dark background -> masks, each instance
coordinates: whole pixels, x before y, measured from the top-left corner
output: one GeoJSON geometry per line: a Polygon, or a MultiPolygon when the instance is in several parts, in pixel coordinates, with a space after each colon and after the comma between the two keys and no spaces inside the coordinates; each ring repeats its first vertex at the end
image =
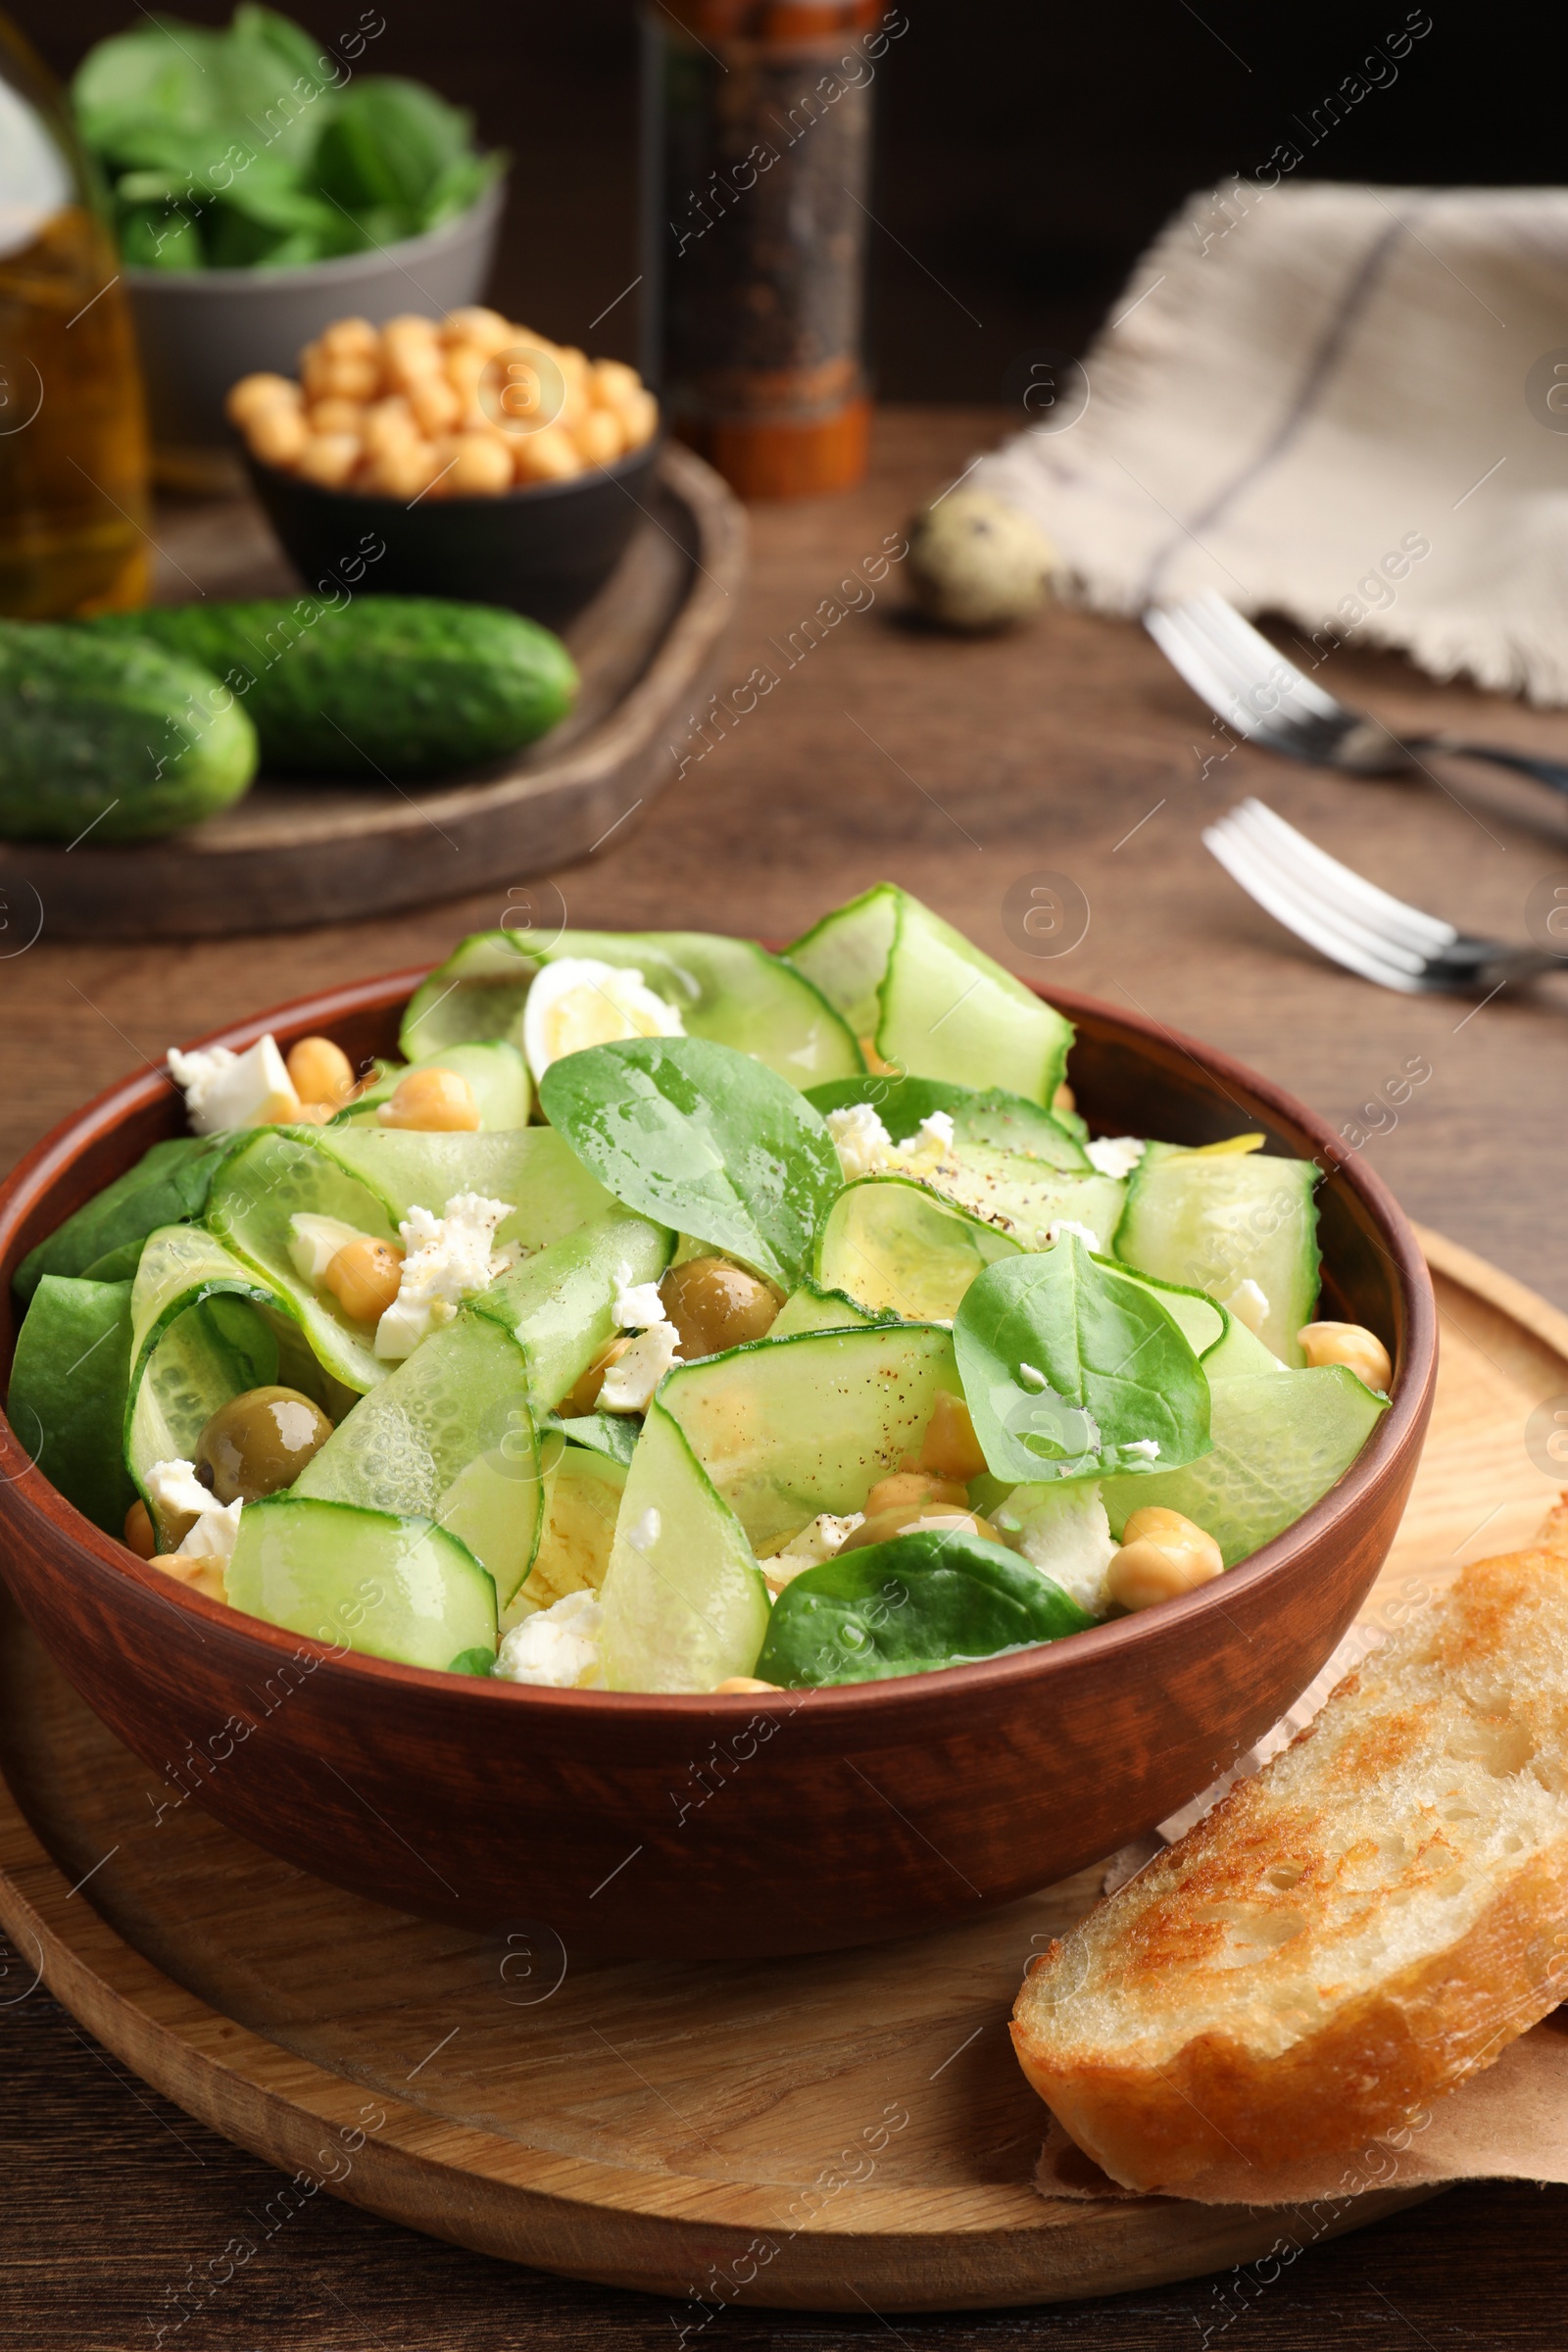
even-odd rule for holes
{"type": "MultiPolygon", "coordinates": [[[[1001,400],[1008,361],[1037,343],[1080,349],[1163,220],[1187,194],[1262,166],[1282,141],[1309,149],[1300,123],[1409,13],[1404,0],[1301,7],[1273,0],[1165,0],[1064,8],[1034,0],[900,0],[910,29],[891,45],[878,71],[879,149],[873,198],[871,364],[880,396],[900,401],[1001,400]]],[[[589,327],[636,274],[638,10],[631,0],[377,0],[388,28],[367,49],[362,70],[416,74],[474,111],[482,137],[514,155],[512,200],[495,295],[502,307],[547,335],[636,359],[636,294],[589,327]]],[[[1392,85],[1374,90],[1312,150],[1298,174],[1391,183],[1559,182],[1564,176],[1563,41],[1554,12],[1513,12],[1429,0],[1432,29],[1410,49],[1392,85]]],[[[60,74],[67,75],[94,40],[142,20],[132,0],[12,0],[11,13],[60,74]]],[[[352,28],[366,0],[310,0],[286,10],[326,40],[352,28]]],[[[190,0],[174,13],[194,22],[226,22],[229,5],[190,0]]]]}

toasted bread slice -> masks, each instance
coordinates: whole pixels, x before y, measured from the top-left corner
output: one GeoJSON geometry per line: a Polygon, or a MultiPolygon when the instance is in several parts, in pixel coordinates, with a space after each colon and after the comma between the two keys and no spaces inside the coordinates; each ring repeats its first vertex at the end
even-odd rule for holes
{"type": "Polygon", "coordinates": [[[1568,1495],[1529,1550],[1474,1564],[1348,1678],[1291,1745],[1035,1963],[1016,2003],[1012,2033],[1025,2074],[1081,2147],[1124,2186],[1175,2191],[1205,2169],[1241,2157],[1259,2166],[1346,2149],[1389,2131],[1485,2066],[1568,1993],[1568,1495]]]}

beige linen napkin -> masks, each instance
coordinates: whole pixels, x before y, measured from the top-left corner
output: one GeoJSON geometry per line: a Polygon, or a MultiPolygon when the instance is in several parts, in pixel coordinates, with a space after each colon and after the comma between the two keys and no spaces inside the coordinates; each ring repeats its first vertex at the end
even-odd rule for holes
{"type": "Polygon", "coordinates": [[[1343,643],[1398,647],[1440,678],[1459,673],[1545,704],[1568,703],[1568,191],[1553,188],[1440,191],[1284,181],[1272,188],[1244,183],[1191,200],[1143,259],[1074,380],[1063,370],[1045,420],[978,464],[969,480],[1032,514],[1061,552],[1078,601],[1120,614],[1210,587],[1244,611],[1279,611],[1298,625],[1309,667],[1343,643]]]}

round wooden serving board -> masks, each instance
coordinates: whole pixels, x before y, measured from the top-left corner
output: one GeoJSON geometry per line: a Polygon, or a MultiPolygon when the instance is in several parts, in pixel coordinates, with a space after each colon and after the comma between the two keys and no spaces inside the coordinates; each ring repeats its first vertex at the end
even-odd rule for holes
{"type": "MultiPolygon", "coordinates": [[[[582,685],[572,713],[541,740],[508,760],[442,783],[259,781],[237,806],[187,831],[136,845],[0,843],[0,893],[10,898],[17,929],[34,922],[54,936],[182,937],[301,928],[421,906],[554,870],[587,855],[612,831],[619,840],[677,771],[668,742],[683,737],[735,614],[745,567],[746,513],[720,477],[691,451],[670,443],[662,450],[643,518],[608,583],[563,634],[578,666],[582,685]]],[[[297,595],[301,588],[254,501],[240,497],[160,513],[157,602],[297,595]]],[[[518,909],[517,922],[544,919],[518,909]]]]}
{"type": "MultiPolygon", "coordinates": [[[[1254,2259],[1279,2235],[1281,2215],[1153,2198],[1082,2202],[1042,2196],[1031,2182],[1047,2118],[1012,2061],[1005,2019],[1030,1952],[1085,1909],[1099,1888],[1099,1868],[981,1922],[899,1944],[763,1964],[570,1963],[550,1932],[522,1919],[485,1939],[416,1921],[339,1892],[234,1838],[122,1749],[76,1699],[12,1612],[0,1656],[0,1918],[17,1958],[122,2061],[192,2115],[299,2178],[285,2201],[325,2187],[377,2213],[499,2257],[669,2298],[677,2330],[701,2327],[704,2301],[886,2312],[1016,2305],[1126,2290],[1254,2259]]],[[[1474,1558],[1524,1543],[1554,1494],[1538,1407],[1568,1396],[1568,1317],[1452,1244],[1425,1235],[1443,1319],[1443,1357],[1433,1428],[1407,1515],[1367,1613],[1383,1614],[1474,1558]]],[[[1362,2195],[1340,2227],[1360,2226],[1413,2199],[1396,2191],[1362,2195]]]]}

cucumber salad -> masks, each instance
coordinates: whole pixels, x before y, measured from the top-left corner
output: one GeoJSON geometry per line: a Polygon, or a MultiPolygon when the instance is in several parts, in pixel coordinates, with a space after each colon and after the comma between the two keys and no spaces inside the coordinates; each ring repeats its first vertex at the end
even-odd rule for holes
{"type": "Polygon", "coordinates": [[[356,1070],[330,1038],[169,1055],[192,1133],[158,1145],[30,1253],[16,1279],[26,1304],[7,1410],[39,1468],[82,1512],[172,1578],[277,1627],[403,1664],[539,1687],[695,1693],[814,1687],[923,1673],[1063,1638],[1216,1578],[1289,1526],[1345,1474],[1386,1407],[1390,1357],[1361,1326],[1317,1322],[1316,1166],[1269,1153],[1248,1133],[1194,1150],[1147,1136],[1091,1138],[1066,1083],[1071,1024],[904,890],[883,884],[828,915],[781,956],[725,936],[491,931],[467,939],[406,1005],[398,1060],[356,1070]]]}

